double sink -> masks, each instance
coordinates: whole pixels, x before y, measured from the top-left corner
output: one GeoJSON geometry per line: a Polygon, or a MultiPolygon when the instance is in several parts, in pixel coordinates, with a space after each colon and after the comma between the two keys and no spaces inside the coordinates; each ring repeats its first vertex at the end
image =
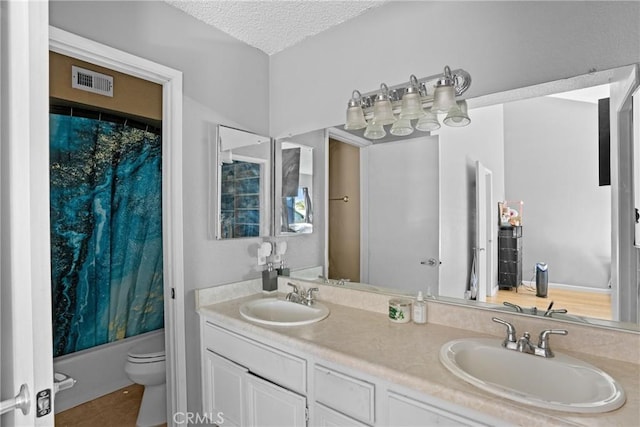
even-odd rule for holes
{"type": "MultiPolygon", "coordinates": [[[[618,382],[602,370],[581,360],[557,352],[553,357],[542,357],[506,349],[500,339],[480,338],[467,338],[448,342],[440,350],[440,362],[455,376],[483,390],[506,399],[541,408],[561,411],[581,413],[598,413],[612,411],[623,405],[626,399],[624,391],[618,382]]],[[[240,315],[248,320],[262,324],[276,326],[298,326],[311,324],[325,319],[330,313],[329,307],[317,302],[307,305],[278,298],[262,298],[245,302],[240,308],[240,315]]]]}

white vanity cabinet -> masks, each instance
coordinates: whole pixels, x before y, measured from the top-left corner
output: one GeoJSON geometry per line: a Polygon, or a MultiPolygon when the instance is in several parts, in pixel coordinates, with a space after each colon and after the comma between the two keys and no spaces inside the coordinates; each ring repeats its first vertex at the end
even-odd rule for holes
{"type": "Polygon", "coordinates": [[[249,337],[209,321],[204,316],[201,321],[202,353],[203,411],[219,426],[276,426],[361,427],[445,425],[470,426],[505,425],[501,421],[477,412],[391,383],[379,377],[298,351],[287,351],[255,334],[249,337]]]}
{"type": "Polygon", "coordinates": [[[307,426],[306,375],[306,361],[300,358],[232,332],[206,321],[202,321],[202,377],[203,410],[210,420],[221,426],[280,426],[303,427],[307,426]]]}

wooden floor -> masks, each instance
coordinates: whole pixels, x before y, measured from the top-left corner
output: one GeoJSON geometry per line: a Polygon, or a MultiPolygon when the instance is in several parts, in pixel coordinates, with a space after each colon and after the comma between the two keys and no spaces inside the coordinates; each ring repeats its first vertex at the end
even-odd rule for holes
{"type": "Polygon", "coordinates": [[[547,298],[536,297],[535,286],[525,285],[518,286],[518,291],[512,290],[499,290],[495,296],[486,298],[488,302],[502,305],[504,301],[506,301],[524,308],[536,307],[544,312],[552,301],[554,302],[553,309],[568,309],[568,314],[608,320],[612,320],[611,299],[611,295],[603,293],[552,288],[548,288],[547,298]]]}
{"type": "Polygon", "coordinates": [[[138,412],[144,389],[142,385],[134,384],[78,406],[56,414],[55,419],[55,427],[126,427],[130,426],[135,427],[138,412]]]}

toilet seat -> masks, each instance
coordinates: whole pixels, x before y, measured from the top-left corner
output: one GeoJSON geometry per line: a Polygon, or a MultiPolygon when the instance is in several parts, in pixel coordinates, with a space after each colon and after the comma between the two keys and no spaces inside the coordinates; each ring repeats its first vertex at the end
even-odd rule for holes
{"type": "Polygon", "coordinates": [[[158,335],[150,339],[144,341],[131,348],[128,353],[128,361],[132,363],[152,363],[165,361],[164,335],[158,335]]]}
{"type": "Polygon", "coordinates": [[[129,355],[127,359],[129,363],[140,364],[153,363],[160,362],[164,362],[166,359],[164,354],[159,356],[151,357],[138,357],[129,355]]]}

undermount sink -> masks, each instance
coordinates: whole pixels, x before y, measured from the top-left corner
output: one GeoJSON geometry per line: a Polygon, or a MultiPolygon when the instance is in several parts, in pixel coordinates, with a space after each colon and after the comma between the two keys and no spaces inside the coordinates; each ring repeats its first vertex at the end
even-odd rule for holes
{"type": "Polygon", "coordinates": [[[317,322],[327,317],[330,312],[329,308],[318,302],[314,302],[313,305],[309,306],[276,298],[264,298],[245,302],[240,307],[240,313],[245,319],[256,322],[269,325],[286,326],[296,326],[309,324],[317,322]]]}
{"type": "Polygon", "coordinates": [[[594,366],[573,357],[556,353],[554,358],[546,358],[503,348],[500,339],[478,338],[456,340],[446,343],[440,350],[440,360],[444,366],[456,376],[473,385],[504,398],[546,409],[583,413],[598,413],[612,411],[623,405],[626,399],[624,390],[611,376],[594,366]]]}

